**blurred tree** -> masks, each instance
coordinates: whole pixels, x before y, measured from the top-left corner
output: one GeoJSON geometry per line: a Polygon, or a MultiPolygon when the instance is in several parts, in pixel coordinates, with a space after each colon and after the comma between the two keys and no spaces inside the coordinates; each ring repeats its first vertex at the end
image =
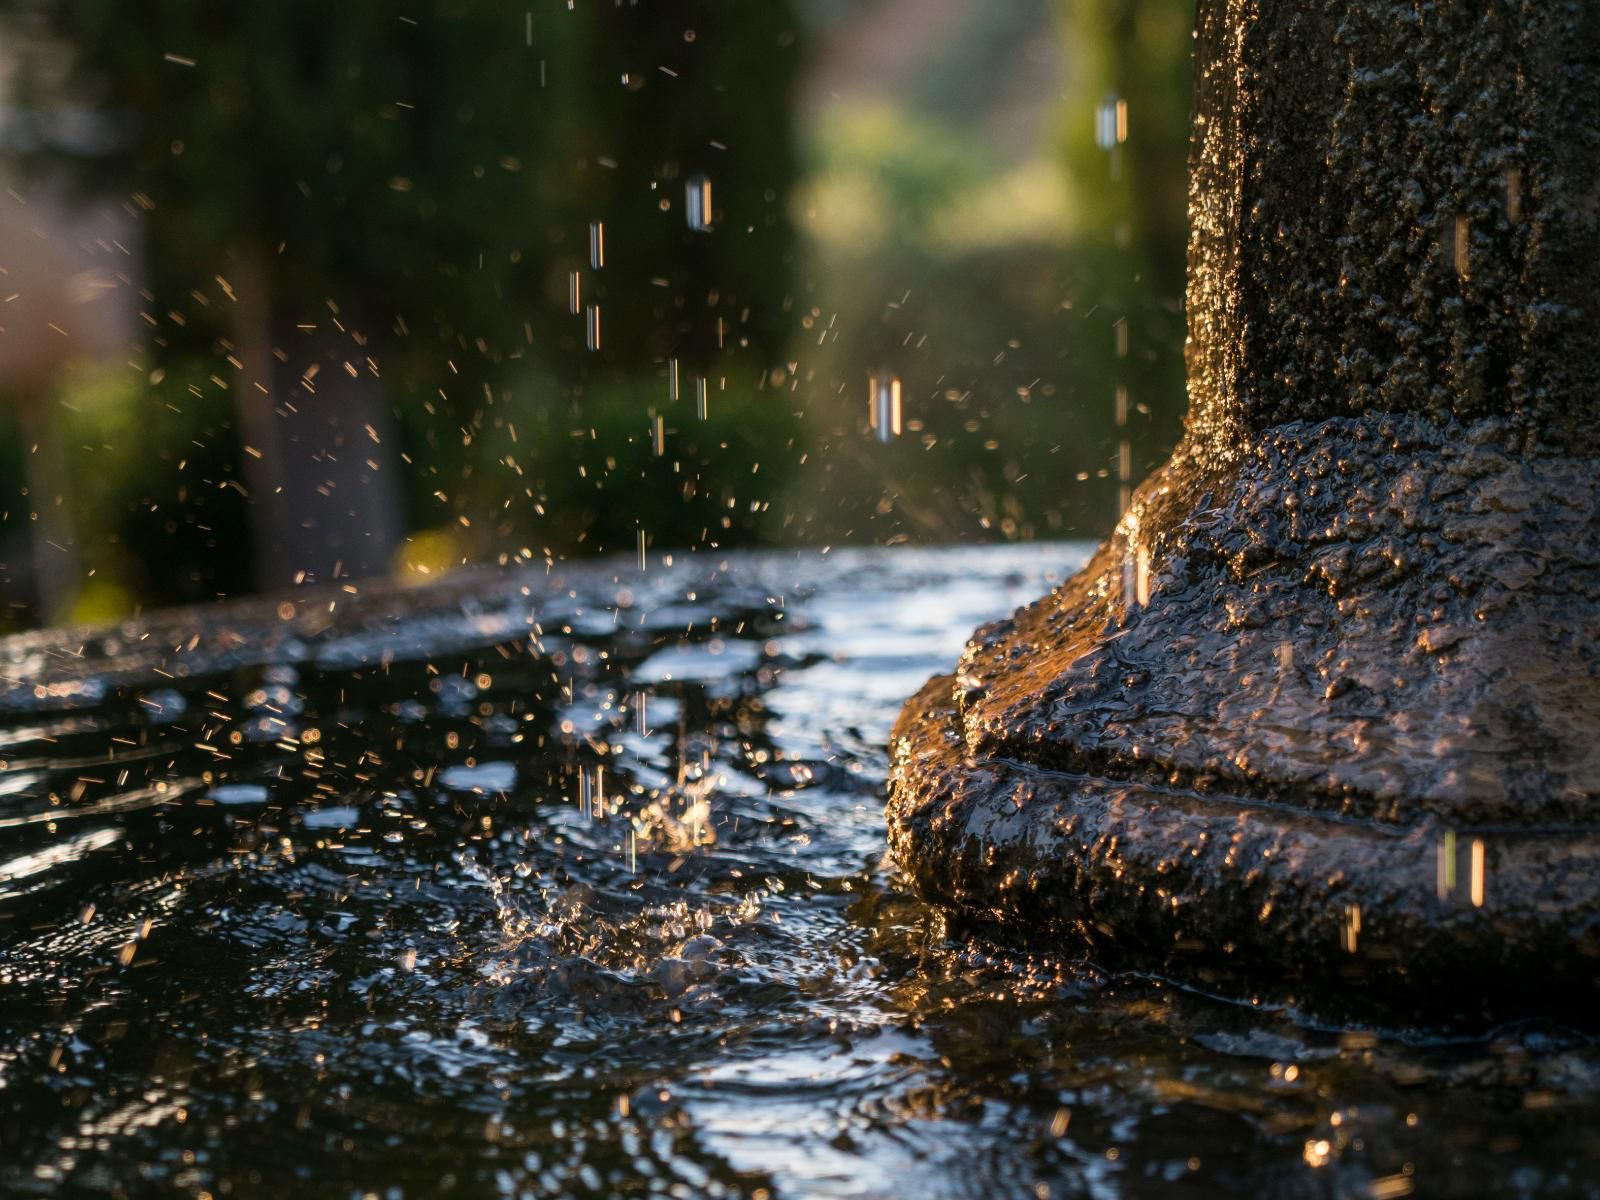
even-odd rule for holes
{"type": "Polygon", "coordinates": [[[590,172],[583,193],[606,232],[606,266],[594,273],[595,295],[618,312],[605,338],[603,361],[635,368],[680,354],[707,359],[721,350],[753,348],[775,358],[790,328],[785,317],[795,239],[786,209],[798,169],[791,108],[801,59],[792,3],[730,4],[730,0],[680,0],[633,6],[596,6],[583,56],[587,87],[577,108],[592,124],[581,144],[592,144],[605,159],[602,170],[590,172]],[[710,203],[705,228],[696,228],[689,194],[710,203]]]}
{"type": "Polygon", "coordinates": [[[43,154],[93,191],[129,194],[143,216],[155,366],[210,356],[216,384],[232,391],[256,529],[258,585],[384,570],[403,528],[391,400],[423,407],[442,429],[460,430],[464,475],[487,452],[473,432],[493,423],[494,385],[518,359],[543,360],[572,382],[598,366],[635,374],[693,337],[713,354],[717,338],[773,343],[785,292],[786,224],[781,204],[793,174],[788,107],[794,56],[787,2],[750,7],[727,0],[696,0],[625,7],[546,0],[392,0],[332,6],[313,0],[231,5],[182,0],[0,0],[0,15],[23,32],[21,76],[43,154]],[[51,122],[88,105],[117,133],[117,153],[98,160],[52,154],[51,122]],[[600,356],[585,350],[582,321],[566,313],[568,274],[579,269],[606,316],[600,356]],[[713,180],[713,232],[691,230],[683,217],[684,179],[699,171],[713,180]],[[608,259],[598,273],[586,266],[589,221],[604,220],[608,259]]]}
{"type": "Polygon", "coordinates": [[[631,548],[642,521],[663,545],[693,544],[720,527],[732,542],[756,537],[754,521],[706,520],[707,496],[750,486],[753,467],[762,463],[762,484],[783,468],[791,434],[786,405],[750,401],[787,345],[794,236],[788,205],[798,171],[792,103],[802,53],[790,0],[752,6],[733,0],[660,0],[650,4],[589,4],[561,14],[575,41],[545,69],[552,124],[539,172],[548,185],[538,198],[539,236],[522,254],[543,293],[502,348],[455,358],[446,385],[453,421],[425,428],[407,413],[412,438],[421,445],[412,498],[419,512],[474,519],[455,539],[480,557],[528,542],[557,551],[631,548]],[[648,443],[657,417],[664,430],[663,459],[620,472],[648,443]],[[707,377],[717,413],[708,427],[695,411],[695,377],[707,377]],[[711,200],[705,228],[693,228],[687,206],[690,183],[711,200]],[[595,309],[598,345],[589,349],[589,309],[595,309]]]}
{"type": "Polygon", "coordinates": [[[1133,465],[1132,482],[1167,454],[1177,436],[1185,398],[1183,362],[1187,176],[1193,11],[1193,0],[1057,0],[1069,84],[1063,99],[1060,144],[1077,225],[1078,286],[1072,302],[1082,318],[1075,326],[1075,356],[1086,377],[1106,382],[1108,394],[1094,401],[1116,411],[1125,438],[1138,425],[1143,461],[1133,465]]]}

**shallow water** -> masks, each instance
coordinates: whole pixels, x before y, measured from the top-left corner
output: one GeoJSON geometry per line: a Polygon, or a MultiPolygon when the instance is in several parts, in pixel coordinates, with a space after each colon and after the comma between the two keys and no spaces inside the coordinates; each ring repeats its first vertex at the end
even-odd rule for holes
{"type": "Polygon", "coordinates": [[[424,593],[224,608],[97,634],[42,634],[0,646],[0,1194],[258,1195],[1111,1196],[1166,1193],[1317,1196],[1600,1194],[1600,1051],[1571,1031],[1523,1025],[1465,1045],[1314,1029],[1285,1015],[1195,996],[1147,979],[1107,976],[1062,946],[1054,956],[985,944],[909,896],[883,859],[884,742],[899,703],[932,672],[949,668],[972,626],[1033,597],[1085,559],[1088,546],[751,556],[479,577],[424,593]]]}

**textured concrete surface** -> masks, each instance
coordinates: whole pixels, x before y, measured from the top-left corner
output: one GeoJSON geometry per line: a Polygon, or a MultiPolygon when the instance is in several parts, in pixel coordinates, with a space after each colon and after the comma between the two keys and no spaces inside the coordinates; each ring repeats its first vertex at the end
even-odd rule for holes
{"type": "Polygon", "coordinates": [[[1368,0],[1274,6],[1212,0],[1200,4],[1191,206],[1189,435],[1170,463],[1141,488],[1115,534],[1081,575],[1011,618],[978,629],[954,674],[930,681],[895,727],[889,813],[892,851],[925,896],[1010,932],[1076,940],[1226,992],[1293,1000],[1325,1013],[1420,1012],[1470,1020],[1509,1012],[1592,1007],[1600,974],[1600,332],[1593,295],[1600,259],[1600,9],[1580,4],[1395,5],[1368,0]]]}

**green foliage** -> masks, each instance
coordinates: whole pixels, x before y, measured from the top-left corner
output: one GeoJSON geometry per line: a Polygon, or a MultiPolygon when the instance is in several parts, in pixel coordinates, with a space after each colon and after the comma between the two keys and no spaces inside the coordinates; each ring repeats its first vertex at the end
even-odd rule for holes
{"type": "Polygon", "coordinates": [[[231,398],[215,384],[209,362],[190,357],[171,370],[159,369],[150,377],[121,368],[75,378],[61,389],[57,409],[67,466],[74,483],[74,518],[78,527],[101,532],[84,545],[90,589],[111,588],[154,605],[205,601],[234,590],[248,567],[247,544],[235,534],[246,522],[244,495],[237,481],[231,398]]]}
{"type": "Polygon", "coordinates": [[[494,397],[474,425],[442,438],[418,421],[404,427],[413,462],[411,502],[420,526],[451,528],[454,542],[480,559],[524,547],[555,554],[634,550],[640,530],[658,547],[724,546],[783,539],[784,520],[771,501],[789,482],[804,451],[802,422],[789,394],[754,354],[727,355],[708,382],[706,418],[698,417],[692,375],[684,369],[678,400],[670,399],[666,368],[650,376],[618,376],[610,384],[584,387],[571,401],[556,406],[542,401],[553,387],[548,379],[531,374],[494,397]]]}
{"type": "Polygon", "coordinates": [[[1081,289],[1075,304],[1085,315],[1076,349],[1085,373],[1128,387],[1134,404],[1149,408],[1151,448],[1136,475],[1141,475],[1174,439],[1184,400],[1182,359],[1189,121],[1193,8],[1192,0],[1058,0],[1069,87],[1064,98],[1060,142],[1083,251],[1081,277],[1093,283],[1081,289]],[[1126,140],[1109,150],[1096,139],[1099,108],[1119,101],[1126,107],[1126,140]],[[1117,358],[1115,321],[1128,321],[1127,359],[1117,358]]]}
{"type": "Polygon", "coordinates": [[[90,567],[154,601],[239,590],[246,581],[244,448],[230,405],[247,396],[236,361],[252,320],[273,346],[312,341],[297,325],[339,330],[339,359],[371,357],[415,528],[434,532],[433,559],[634,549],[640,529],[661,549],[707,542],[944,540],[1102,533],[1116,515],[1118,440],[1132,440],[1135,479],[1166,452],[1182,413],[1182,300],[1190,5],[1180,0],[1031,0],[972,8],[904,65],[898,94],[867,89],[843,104],[800,94],[805,29],[854,19],[856,4],[788,1],[382,0],[350,5],[141,0],[0,0],[33,108],[89,105],[109,121],[116,152],[85,158],[44,143],[40,157],[95,193],[125,196],[142,215],[151,341],[106,396],[66,396],[87,413],[69,428],[90,567]],[[867,373],[881,368],[904,379],[906,434],[884,446],[867,429],[867,373]],[[1054,77],[1063,93],[1042,150],[1012,108],[1054,77]],[[1110,95],[1128,103],[1128,139],[1110,155],[1095,139],[1096,108],[1110,95]],[[713,185],[712,231],[688,228],[684,185],[699,173],[713,185]],[[1036,43],[1044,9],[1054,7],[1062,61],[1057,74],[1036,43]],[[693,375],[713,379],[707,421],[693,414],[693,375]],[[589,264],[590,222],[604,223],[605,265],[589,264]],[[600,348],[586,346],[584,305],[600,306],[600,348]],[[1112,421],[1117,386],[1130,392],[1129,426],[1112,421]],[[667,360],[680,362],[682,398],[667,400],[667,360]],[[652,413],[665,420],[665,454],[652,452],[652,413]]]}
{"type": "MultiPolygon", "coordinates": [[[[565,471],[567,414],[602,395],[640,395],[672,354],[702,373],[727,373],[726,353],[749,357],[751,378],[779,357],[787,327],[793,240],[786,207],[796,169],[790,110],[799,51],[788,0],[752,5],[723,0],[621,6],[553,0],[387,0],[336,6],[310,0],[221,5],[204,0],[149,0],[133,9],[118,0],[0,0],[0,21],[14,33],[25,107],[40,118],[34,165],[70,176],[88,194],[126,196],[141,215],[151,343],[138,356],[148,370],[196,377],[248,404],[255,397],[238,372],[249,343],[288,346],[307,325],[334,331],[340,359],[367,360],[387,391],[410,458],[413,511],[426,523],[442,489],[461,518],[497,467],[478,453],[502,416],[494,397],[520,394],[528,434],[555,439],[536,451],[565,471]],[[112,133],[113,153],[82,157],[51,141],[52,112],[89,107],[112,133]],[[713,230],[693,232],[684,218],[684,184],[700,172],[712,181],[713,230]],[[578,272],[584,303],[600,305],[604,335],[597,353],[585,346],[584,316],[568,313],[568,277],[578,272]],[[598,271],[588,261],[590,222],[604,222],[606,261],[598,271]]],[[[230,591],[244,585],[246,566],[178,537],[154,538],[152,580],[204,579],[230,591]]],[[[552,545],[613,544],[621,526],[589,505],[545,506],[552,545]]],[[[130,430],[122,448],[131,471],[147,470],[150,505],[174,482],[134,452],[146,444],[130,430]]],[[[212,475],[239,477],[245,448],[220,437],[212,475]]],[[[112,503],[89,488],[80,502],[84,527],[97,535],[112,503]]],[[[122,398],[123,412],[143,412],[151,396],[122,398]]],[[[274,404],[297,381],[274,380],[274,404]]]]}

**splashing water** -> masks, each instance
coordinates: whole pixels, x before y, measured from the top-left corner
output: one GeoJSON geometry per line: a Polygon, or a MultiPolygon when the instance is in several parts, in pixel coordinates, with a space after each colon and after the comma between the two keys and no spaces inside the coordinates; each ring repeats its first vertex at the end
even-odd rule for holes
{"type": "MultiPolygon", "coordinates": [[[[1,643],[0,854],[0,1195],[151,1194],[878,1196],[1144,1196],[1184,1182],[1203,1195],[1582,1194],[1600,1170],[1600,1052],[1561,1031],[1520,1028],[1469,1048],[1317,1032],[1278,1014],[1193,997],[1149,980],[1109,979],[1075,956],[1006,950],[955,928],[904,891],[883,859],[885,740],[902,699],[954,658],[973,626],[1039,593],[1082,562],[1087,546],[753,556],[472,576],[422,592],[369,595],[352,607],[297,602],[230,605],[94,635],[33,634],[1,643]]],[[[1474,854],[1466,838],[1441,869],[1441,885],[1472,891],[1474,854]]]]}

